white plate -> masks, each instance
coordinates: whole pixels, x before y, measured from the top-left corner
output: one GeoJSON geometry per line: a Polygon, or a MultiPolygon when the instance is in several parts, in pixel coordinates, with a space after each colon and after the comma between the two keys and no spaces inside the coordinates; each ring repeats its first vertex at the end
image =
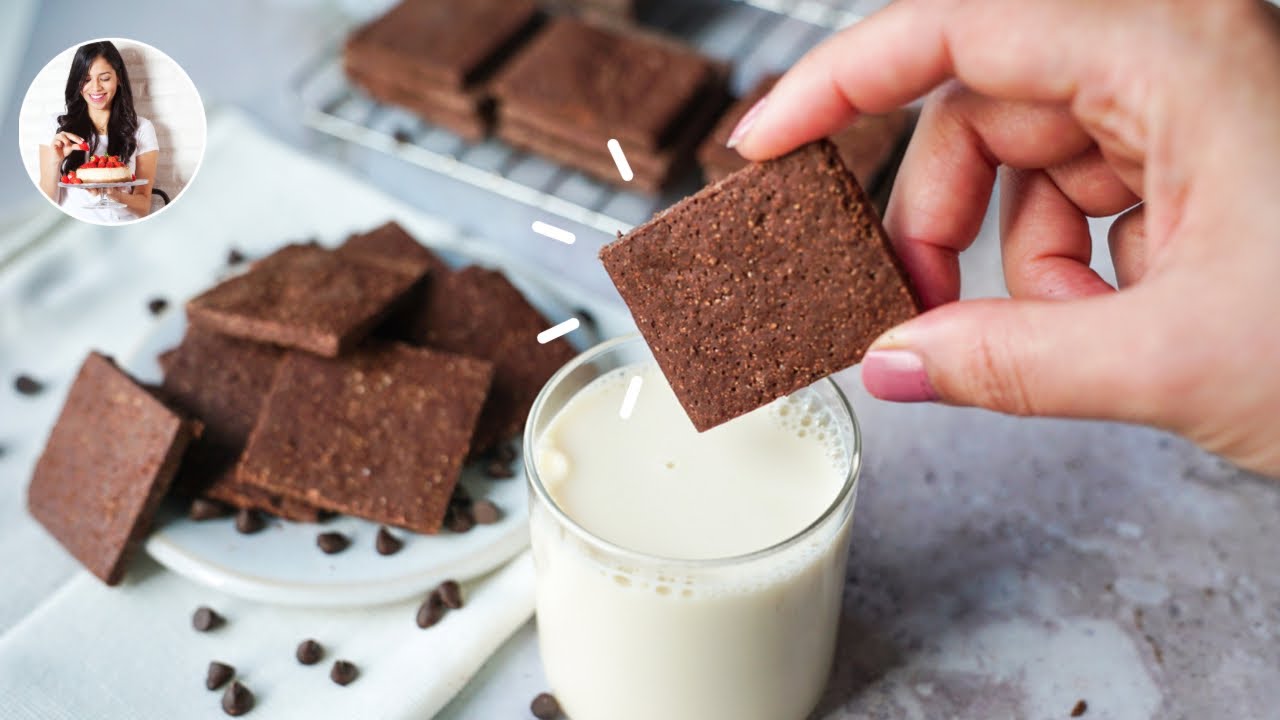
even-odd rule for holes
{"type": "MultiPolygon", "coordinates": [[[[406,543],[396,555],[378,556],[373,545],[379,525],[343,515],[320,524],[296,523],[272,519],[265,530],[249,536],[238,533],[231,518],[193,522],[173,506],[166,506],[145,546],[149,554],[164,566],[195,581],[247,599],[286,605],[317,607],[354,606],[392,602],[424,593],[445,579],[465,580],[487,573],[519,552],[528,542],[526,482],[520,457],[513,464],[514,478],[490,480],[476,467],[467,467],[461,481],[474,498],[489,498],[503,511],[502,521],[461,534],[420,535],[396,529],[392,531],[406,543]],[[318,532],[340,531],[353,540],[351,546],[341,553],[326,555],[315,545],[318,532]]],[[[553,324],[586,310],[594,319],[567,337],[580,351],[602,339],[634,331],[634,323],[621,307],[597,300],[558,281],[536,277],[518,269],[493,250],[473,244],[439,252],[453,264],[476,263],[502,270],[553,324]]],[[[179,344],[185,327],[185,317],[179,304],[160,318],[155,328],[122,367],[143,382],[158,383],[162,375],[155,356],[179,344]]]]}

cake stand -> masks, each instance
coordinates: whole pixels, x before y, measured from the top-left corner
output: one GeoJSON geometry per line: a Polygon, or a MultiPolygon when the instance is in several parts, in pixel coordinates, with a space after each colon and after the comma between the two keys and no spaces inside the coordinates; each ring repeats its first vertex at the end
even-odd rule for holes
{"type": "MultiPolygon", "coordinates": [[[[147,179],[137,179],[132,181],[97,183],[84,183],[74,184],[59,182],[59,186],[65,188],[76,188],[86,190],[133,187],[147,184],[147,179]]],[[[83,207],[91,209],[117,209],[127,207],[122,203],[110,199],[106,193],[99,193],[96,197],[90,196],[90,201],[85,203],[83,207]]]]}

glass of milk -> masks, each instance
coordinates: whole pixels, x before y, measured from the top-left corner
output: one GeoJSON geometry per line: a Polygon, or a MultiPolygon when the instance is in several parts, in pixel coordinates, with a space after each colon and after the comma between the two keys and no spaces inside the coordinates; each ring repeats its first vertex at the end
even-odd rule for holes
{"type": "Polygon", "coordinates": [[[531,497],[531,538],[537,574],[536,610],[541,657],[551,687],[570,720],[802,720],[813,710],[827,681],[834,652],[860,461],[859,430],[850,404],[835,384],[828,379],[704,433],[696,433],[641,337],[633,336],[605,342],[568,363],[545,385],[532,410],[524,438],[531,497]]]}

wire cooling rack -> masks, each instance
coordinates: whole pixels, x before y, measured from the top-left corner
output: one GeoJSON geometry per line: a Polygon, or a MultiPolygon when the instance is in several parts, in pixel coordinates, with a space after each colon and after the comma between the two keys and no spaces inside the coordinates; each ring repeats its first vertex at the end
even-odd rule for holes
{"type": "MultiPolygon", "coordinates": [[[[468,142],[402,109],[376,102],[348,82],[342,70],[339,41],[299,69],[294,87],[302,102],[304,123],[322,132],[403,158],[408,162],[611,235],[647,220],[653,213],[697,189],[699,182],[695,171],[658,196],[618,189],[492,138],[480,143],[468,142]]],[[[656,7],[645,23],[680,37],[711,56],[731,62],[735,68],[734,91],[740,93],[763,74],[785,68],[830,32],[855,22],[885,4],[888,0],[742,0],[738,2],[689,2],[672,0],[656,7]]]]}

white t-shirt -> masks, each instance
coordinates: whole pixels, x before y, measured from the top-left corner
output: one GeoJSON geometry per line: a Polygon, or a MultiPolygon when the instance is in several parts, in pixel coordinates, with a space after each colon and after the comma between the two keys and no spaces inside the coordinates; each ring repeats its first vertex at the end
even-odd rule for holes
{"type": "MultiPolygon", "coordinates": [[[[108,224],[124,222],[137,219],[137,215],[126,208],[114,209],[92,209],[87,206],[97,200],[88,191],[77,188],[65,188],[58,186],[55,198],[64,211],[77,218],[91,222],[108,224]]],[[[136,159],[141,154],[159,149],[155,128],[148,119],[139,116],[137,129],[135,133],[136,149],[134,155],[128,159],[128,166],[132,172],[136,172],[136,159]]],[[[97,135],[96,142],[91,142],[90,154],[103,154],[107,153],[108,139],[106,135],[97,135]]],[[[58,131],[57,114],[52,119],[47,137],[52,139],[58,131]]]]}

